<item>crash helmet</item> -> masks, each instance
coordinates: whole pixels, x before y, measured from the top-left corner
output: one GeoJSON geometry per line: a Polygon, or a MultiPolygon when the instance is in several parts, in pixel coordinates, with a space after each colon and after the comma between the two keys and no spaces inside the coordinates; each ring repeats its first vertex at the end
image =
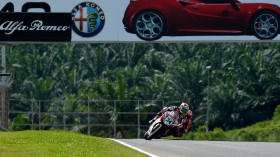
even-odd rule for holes
{"type": "Polygon", "coordinates": [[[188,104],[183,102],[182,104],[181,102],[180,108],[179,106],[181,114],[185,116],[187,115],[187,111],[189,111],[189,105],[188,104]]]}

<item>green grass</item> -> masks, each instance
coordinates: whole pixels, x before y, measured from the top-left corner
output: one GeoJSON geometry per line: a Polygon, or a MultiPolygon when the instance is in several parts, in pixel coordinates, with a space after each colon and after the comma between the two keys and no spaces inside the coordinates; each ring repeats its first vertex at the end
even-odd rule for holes
{"type": "MultiPolygon", "coordinates": [[[[214,130],[210,131],[209,132],[209,140],[212,141],[244,141],[265,142],[280,142],[280,122],[276,122],[272,120],[270,121],[259,122],[251,126],[244,128],[225,131],[220,128],[214,128],[214,130]]],[[[172,136],[167,137],[167,139],[186,140],[206,140],[205,126],[200,126],[200,127],[195,130],[196,131],[191,131],[187,134],[185,136],[184,134],[182,138],[176,138],[172,136]]]]}
{"type": "MultiPolygon", "coordinates": [[[[274,115],[272,119],[267,121],[259,122],[250,126],[248,126],[244,128],[225,131],[220,128],[214,128],[214,130],[210,131],[209,132],[209,140],[216,141],[247,141],[268,142],[280,142],[280,106],[279,104],[275,110],[274,115]]],[[[199,126],[195,131],[191,131],[186,135],[185,135],[181,138],[175,138],[171,136],[167,137],[168,139],[195,140],[206,140],[206,136],[205,129],[206,131],[206,126],[199,126]]]]}
{"type": "Polygon", "coordinates": [[[115,157],[143,157],[147,155],[145,155],[111,140],[102,138],[89,136],[77,133],[60,131],[21,131],[17,132],[0,132],[0,157],[51,157],[115,157]]]}
{"type": "Polygon", "coordinates": [[[227,141],[249,141],[268,142],[280,142],[280,122],[278,121],[271,120],[269,121],[259,122],[251,126],[249,126],[245,128],[228,131],[227,131],[223,133],[220,130],[220,135],[223,135],[227,141]]]}

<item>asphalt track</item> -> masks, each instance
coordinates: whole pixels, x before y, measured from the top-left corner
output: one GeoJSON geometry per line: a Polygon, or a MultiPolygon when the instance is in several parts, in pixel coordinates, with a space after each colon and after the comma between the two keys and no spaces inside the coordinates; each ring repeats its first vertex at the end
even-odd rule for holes
{"type": "Polygon", "coordinates": [[[156,156],[163,157],[280,157],[280,143],[264,142],[239,142],[217,141],[199,141],[177,140],[154,139],[149,141],[142,139],[117,139],[120,141],[156,156]]]}

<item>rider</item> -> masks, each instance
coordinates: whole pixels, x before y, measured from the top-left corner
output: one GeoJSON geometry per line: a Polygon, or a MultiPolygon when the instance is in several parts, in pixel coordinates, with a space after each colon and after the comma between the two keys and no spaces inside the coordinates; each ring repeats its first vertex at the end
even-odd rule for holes
{"type": "Polygon", "coordinates": [[[174,129],[173,136],[178,137],[182,137],[182,133],[184,133],[188,132],[189,128],[191,124],[192,112],[189,108],[189,106],[187,103],[183,102],[179,107],[177,106],[164,107],[153,119],[148,122],[151,124],[164,113],[167,111],[174,111],[174,114],[176,114],[178,118],[178,124],[170,125],[170,127],[172,127],[174,129]]]}

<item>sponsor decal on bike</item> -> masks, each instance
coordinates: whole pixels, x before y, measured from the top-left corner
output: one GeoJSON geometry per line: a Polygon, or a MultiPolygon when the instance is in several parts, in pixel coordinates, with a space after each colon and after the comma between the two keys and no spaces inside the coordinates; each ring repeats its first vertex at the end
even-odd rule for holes
{"type": "Polygon", "coordinates": [[[82,2],[73,8],[72,13],[72,27],[74,31],[74,32],[83,37],[93,37],[97,35],[97,34],[101,32],[105,24],[105,15],[101,7],[95,3],[91,2],[82,2]]]}

